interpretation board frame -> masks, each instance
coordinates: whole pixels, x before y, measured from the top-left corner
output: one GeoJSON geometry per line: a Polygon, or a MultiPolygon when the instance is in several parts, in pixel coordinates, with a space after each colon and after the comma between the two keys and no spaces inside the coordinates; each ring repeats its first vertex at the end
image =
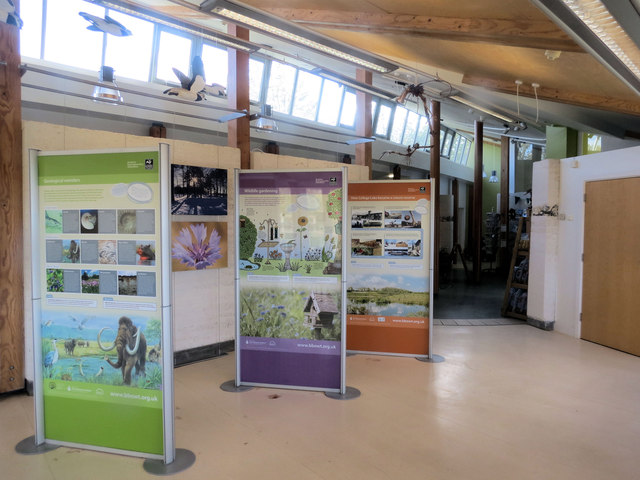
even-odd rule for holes
{"type": "Polygon", "coordinates": [[[235,196],[237,231],[236,260],[236,370],[235,387],[252,386],[312,390],[346,394],[345,376],[346,352],[345,330],[346,278],[342,253],[346,251],[346,238],[343,219],[347,185],[347,168],[336,170],[235,170],[235,196]]]}
{"type": "Polygon", "coordinates": [[[433,184],[432,180],[380,180],[380,181],[349,182],[347,222],[350,248],[347,254],[349,275],[347,283],[347,352],[354,353],[405,356],[431,359],[433,327],[433,233],[434,229],[433,184]],[[377,302],[375,297],[384,291],[384,302],[377,302]],[[426,305],[429,316],[420,315],[426,305]],[[425,295],[428,303],[420,303],[425,295]],[[395,296],[398,301],[388,303],[395,296]]]}
{"type": "Polygon", "coordinates": [[[159,148],[50,152],[29,149],[30,170],[32,287],[35,421],[35,444],[67,446],[158,460],[170,465],[175,459],[174,428],[173,353],[171,321],[170,188],[169,145],[160,143],[159,148]],[[46,356],[43,351],[46,338],[49,342],[46,356]],[[153,348],[156,356],[146,358],[153,348]]]}

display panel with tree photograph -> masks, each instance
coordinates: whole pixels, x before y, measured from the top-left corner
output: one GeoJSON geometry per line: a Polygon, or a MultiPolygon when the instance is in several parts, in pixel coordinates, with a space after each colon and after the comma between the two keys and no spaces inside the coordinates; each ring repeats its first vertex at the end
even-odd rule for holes
{"type": "Polygon", "coordinates": [[[227,215],[227,170],[222,169],[172,164],[171,211],[173,215],[227,215]]]}

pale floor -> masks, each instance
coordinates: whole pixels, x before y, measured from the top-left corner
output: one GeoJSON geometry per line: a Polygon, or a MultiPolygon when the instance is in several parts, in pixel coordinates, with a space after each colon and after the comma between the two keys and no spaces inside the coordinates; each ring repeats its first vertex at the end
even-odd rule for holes
{"type": "MultiPolygon", "coordinates": [[[[526,325],[434,327],[434,352],[445,357],[445,363],[423,363],[411,358],[359,355],[347,357],[347,384],[361,390],[362,397],[346,401],[329,399],[321,393],[258,388],[244,393],[226,393],[218,386],[234,376],[234,355],[179,368],[175,372],[176,410],[176,446],[193,451],[197,457],[195,465],[173,479],[427,479],[442,480],[636,479],[640,476],[640,358],[551,332],[547,332],[526,325]]],[[[33,433],[32,397],[15,395],[0,398],[0,479],[84,480],[154,478],[143,470],[141,459],[66,448],[35,456],[16,455],[14,445],[33,433]]]]}

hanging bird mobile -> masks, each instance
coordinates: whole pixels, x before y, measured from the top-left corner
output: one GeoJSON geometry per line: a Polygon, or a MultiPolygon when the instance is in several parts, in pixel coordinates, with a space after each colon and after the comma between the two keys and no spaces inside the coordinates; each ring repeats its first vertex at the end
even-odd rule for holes
{"type": "Polygon", "coordinates": [[[206,94],[214,96],[226,96],[226,88],[223,86],[219,84],[215,83],[211,84],[205,84],[204,90],[206,94]]]}
{"type": "Polygon", "coordinates": [[[186,100],[197,101],[206,100],[206,95],[219,96],[226,96],[226,88],[218,83],[206,84],[204,70],[204,66],[201,57],[195,56],[192,61],[191,69],[193,77],[189,77],[176,68],[172,69],[176,76],[180,80],[181,87],[174,87],[164,91],[165,94],[177,96],[186,100]]]}
{"type": "Polygon", "coordinates": [[[180,81],[181,87],[173,87],[166,90],[163,93],[168,95],[175,96],[185,100],[196,101],[201,101],[205,99],[205,95],[204,90],[206,83],[205,84],[204,67],[203,62],[199,56],[194,56],[191,66],[192,73],[192,77],[189,77],[174,67],[173,71],[180,81]]]}
{"type": "Polygon", "coordinates": [[[87,27],[88,30],[102,32],[121,37],[133,35],[131,34],[133,33],[120,23],[107,15],[106,14],[104,19],[84,12],[79,12],[80,15],[92,24],[87,27]]]}
{"type": "Polygon", "coordinates": [[[22,20],[15,11],[15,3],[11,0],[0,0],[0,21],[9,25],[17,26],[18,28],[22,28],[23,24],[22,20]]]}

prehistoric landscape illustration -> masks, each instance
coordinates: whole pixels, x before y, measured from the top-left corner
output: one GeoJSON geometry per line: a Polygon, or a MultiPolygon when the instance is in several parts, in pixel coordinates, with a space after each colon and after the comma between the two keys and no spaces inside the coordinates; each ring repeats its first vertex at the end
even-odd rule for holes
{"type": "Polygon", "coordinates": [[[149,389],[161,389],[162,384],[161,353],[161,322],[159,318],[138,316],[87,316],[73,312],[45,311],[43,315],[42,331],[43,375],[45,379],[51,379],[110,385],[121,385],[149,389]]]}

